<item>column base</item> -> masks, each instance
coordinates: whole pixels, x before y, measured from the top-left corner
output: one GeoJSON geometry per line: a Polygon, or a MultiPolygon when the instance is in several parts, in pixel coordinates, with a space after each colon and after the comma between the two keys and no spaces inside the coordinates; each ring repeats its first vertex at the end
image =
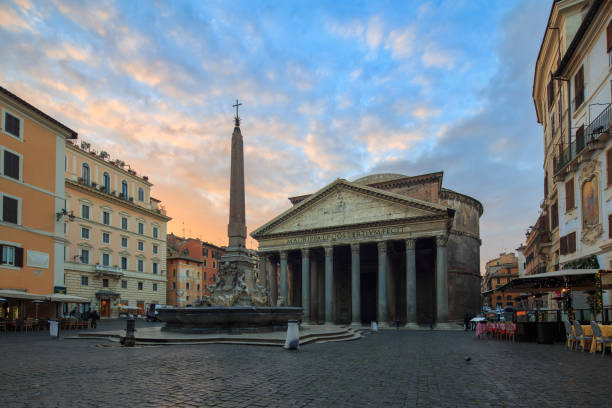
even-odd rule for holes
{"type": "Polygon", "coordinates": [[[364,325],[360,322],[351,322],[350,325],[352,327],[361,327],[364,325]]]}
{"type": "Polygon", "coordinates": [[[440,322],[435,324],[434,328],[435,330],[456,331],[462,331],[463,327],[453,323],[444,322],[440,322]]]}
{"type": "Polygon", "coordinates": [[[404,329],[415,330],[420,330],[422,329],[418,324],[413,322],[408,322],[410,323],[406,323],[403,327],[404,329]]]}

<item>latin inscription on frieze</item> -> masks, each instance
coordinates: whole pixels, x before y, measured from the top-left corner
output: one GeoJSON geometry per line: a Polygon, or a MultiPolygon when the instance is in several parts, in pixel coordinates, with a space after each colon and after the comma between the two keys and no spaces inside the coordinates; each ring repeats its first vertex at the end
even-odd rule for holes
{"type": "Polygon", "coordinates": [[[355,231],[344,231],[325,233],[293,238],[291,238],[286,241],[286,245],[321,243],[348,240],[375,239],[391,235],[396,235],[404,233],[404,226],[391,226],[389,227],[373,228],[355,231]]]}

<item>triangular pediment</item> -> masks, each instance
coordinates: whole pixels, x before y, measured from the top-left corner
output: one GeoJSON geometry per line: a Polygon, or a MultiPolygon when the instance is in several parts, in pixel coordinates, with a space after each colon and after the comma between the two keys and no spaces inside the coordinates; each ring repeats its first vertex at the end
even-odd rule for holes
{"type": "Polygon", "coordinates": [[[368,223],[394,220],[417,219],[425,217],[447,215],[447,207],[419,200],[406,196],[338,179],[280,215],[261,227],[255,230],[251,235],[256,238],[274,234],[279,234],[309,230],[313,230],[368,223]]]}

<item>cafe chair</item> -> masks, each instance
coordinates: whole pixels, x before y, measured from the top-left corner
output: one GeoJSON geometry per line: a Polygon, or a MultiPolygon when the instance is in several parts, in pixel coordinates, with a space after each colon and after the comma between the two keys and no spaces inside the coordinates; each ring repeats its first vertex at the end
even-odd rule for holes
{"type": "MultiPolygon", "coordinates": [[[[582,349],[583,353],[585,350],[587,341],[592,341],[593,337],[591,336],[585,336],[583,332],[582,327],[576,319],[573,324],[575,333],[576,342],[574,342],[578,345],[581,342],[583,342],[582,349]]],[[[578,346],[576,346],[576,350],[577,348],[578,346]]]]}
{"type": "MultiPolygon", "coordinates": [[[[593,332],[593,341],[595,342],[595,346],[596,348],[598,343],[602,345],[602,357],[605,355],[606,345],[610,344],[612,350],[612,339],[609,339],[604,337],[601,329],[597,322],[591,320],[590,324],[592,328],[593,332]]],[[[594,349],[597,350],[597,348],[594,349]]]]}
{"type": "Polygon", "coordinates": [[[576,338],[573,332],[571,324],[568,320],[564,320],[563,323],[564,323],[567,341],[567,347],[571,349],[573,349],[576,338]]]}

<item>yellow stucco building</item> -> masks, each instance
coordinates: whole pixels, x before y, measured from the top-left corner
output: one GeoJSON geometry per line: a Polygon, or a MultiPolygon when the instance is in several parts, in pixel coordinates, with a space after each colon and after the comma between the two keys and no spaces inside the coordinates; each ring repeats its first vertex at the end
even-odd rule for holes
{"type": "Polygon", "coordinates": [[[123,309],[138,307],[138,314],[144,315],[150,304],[166,304],[166,224],[170,219],[158,200],[150,196],[151,185],[146,176],[141,176],[120,160],[110,160],[106,152],[95,152],[86,141],[79,144],[66,143],[65,181],[68,213],[66,228],[66,285],[68,294],[90,298],[91,304],[82,306],[85,310],[89,307],[98,310],[102,317],[117,317],[123,309]]]}
{"type": "MultiPolygon", "coordinates": [[[[63,171],[66,139],[76,139],[77,133],[0,86],[0,290],[14,290],[31,294],[47,295],[64,289],[64,227],[61,218],[65,196],[63,171]]],[[[4,303],[1,313],[13,318],[19,315],[19,296],[11,297],[4,294],[8,301],[4,303]]]]}

